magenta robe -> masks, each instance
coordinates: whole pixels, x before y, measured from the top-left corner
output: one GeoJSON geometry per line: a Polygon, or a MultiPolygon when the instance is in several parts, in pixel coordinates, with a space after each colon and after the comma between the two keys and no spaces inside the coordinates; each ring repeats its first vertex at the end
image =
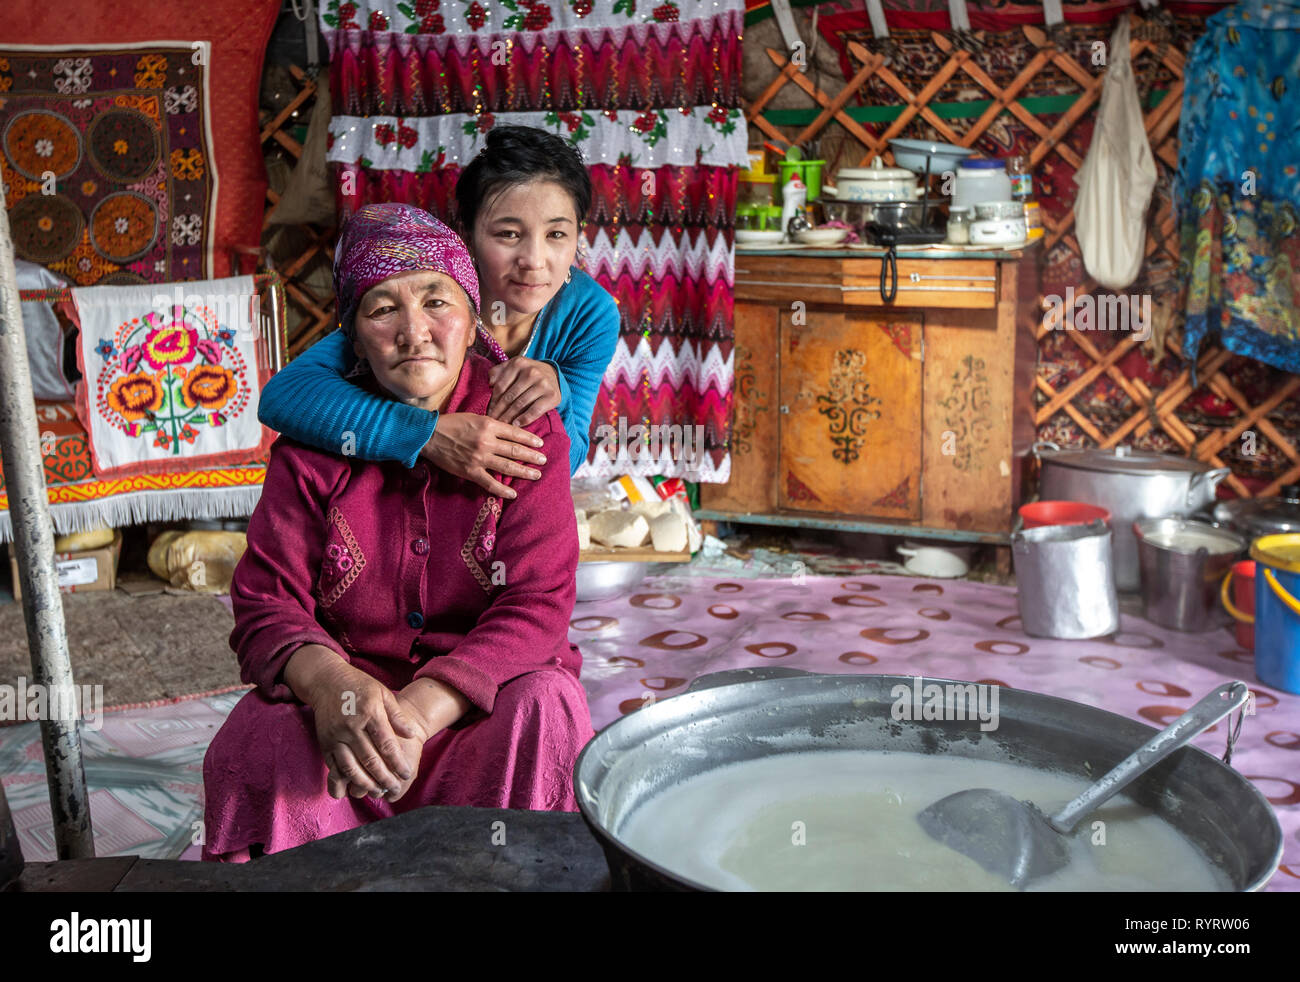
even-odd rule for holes
{"type": "MultiPolygon", "coordinates": [[[[578,543],[567,467],[569,440],[554,410],[526,428],[543,438],[547,462],[538,481],[504,479],[519,495],[506,501],[420,461],[413,469],[322,452],[281,437],[273,448],[260,503],[249,522],[247,551],[236,569],[231,590],[236,626],[230,637],[245,681],[258,686],[242,698],[209,747],[205,762],[205,860],[244,861],[255,843],[272,853],[428,804],[576,811],[571,778],[577,754],[593,734],[584,690],[578,680],[582,656],[566,635],[574,604],[578,543]],[[293,651],[305,643],[322,644],[396,691],[420,676],[437,679],[459,690],[473,705],[465,717],[426,742],[417,778],[401,801],[330,797],[312,713],[283,682],[282,673],[293,651]]],[[[470,352],[446,411],[484,413],[491,395],[488,359],[470,352]]]]}

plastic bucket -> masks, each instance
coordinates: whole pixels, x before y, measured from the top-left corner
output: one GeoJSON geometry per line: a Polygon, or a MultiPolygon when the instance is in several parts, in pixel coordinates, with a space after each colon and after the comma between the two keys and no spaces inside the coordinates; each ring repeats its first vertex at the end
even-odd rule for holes
{"type": "Polygon", "coordinates": [[[1260,682],[1293,694],[1300,694],[1300,533],[1287,533],[1264,536],[1254,541],[1250,554],[1257,564],[1255,592],[1255,652],[1256,674],[1260,682]]]}
{"type": "Polygon", "coordinates": [[[1242,560],[1234,564],[1224,578],[1221,590],[1221,599],[1226,610],[1235,619],[1234,634],[1239,645],[1250,652],[1254,650],[1254,628],[1256,564],[1254,560],[1242,560]],[[1230,591],[1233,600],[1228,600],[1230,591]]]}
{"type": "Polygon", "coordinates": [[[1022,519],[1024,528],[1033,528],[1057,525],[1085,525],[1097,520],[1110,524],[1110,513],[1105,509],[1091,504],[1069,501],[1039,501],[1021,506],[1018,511],[1022,519]]]}

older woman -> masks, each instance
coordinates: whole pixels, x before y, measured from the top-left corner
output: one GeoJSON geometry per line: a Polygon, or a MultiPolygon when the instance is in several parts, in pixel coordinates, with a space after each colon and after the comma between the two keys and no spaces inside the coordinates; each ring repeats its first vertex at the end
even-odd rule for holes
{"type": "Polygon", "coordinates": [[[574,472],[587,457],[591,419],[601,382],[616,348],[620,319],[615,299],[574,263],[582,225],[592,197],[591,180],[576,148],[558,136],[532,127],[498,126],[487,133],[485,148],[463,169],[456,186],[458,221],[474,256],[482,288],[486,344],[504,361],[491,372],[493,395],[484,415],[430,411],[375,399],[343,382],[352,362],[351,343],[337,330],[300,355],[264,388],[258,417],[271,428],[310,445],[336,452],[345,446],[362,459],[400,461],[411,467],[421,458],[450,473],[475,481],[495,495],[512,498],[516,490],[499,483],[493,472],[534,481],[548,460],[574,472]],[[539,452],[527,425],[552,408],[558,412],[572,444],[562,462],[539,452]]]}
{"type": "MultiPolygon", "coordinates": [[[[281,437],[273,448],[262,499],[249,524],[247,548],[230,590],[237,622],[231,638],[245,680],[258,686],[240,701],[213,741],[205,760],[205,860],[238,861],[288,848],[427,804],[575,811],[571,773],[578,752],[593,733],[579,676],[580,653],[567,639],[578,550],[568,471],[549,467],[508,501],[421,461],[415,468],[322,452],[281,437]]],[[[493,395],[490,360],[470,350],[478,331],[479,287],[472,261],[457,235],[426,213],[404,205],[384,204],[360,209],[342,231],[335,259],[335,285],[345,328],[361,361],[355,381],[377,397],[431,412],[483,414],[493,395]]],[[[553,410],[526,425],[547,455],[566,460],[570,442],[553,410]]]]}

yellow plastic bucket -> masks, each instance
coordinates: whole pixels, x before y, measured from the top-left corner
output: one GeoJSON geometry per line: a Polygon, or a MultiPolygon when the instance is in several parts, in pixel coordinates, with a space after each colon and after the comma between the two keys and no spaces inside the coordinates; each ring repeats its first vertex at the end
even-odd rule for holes
{"type": "Polygon", "coordinates": [[[1255,540],[1249,554],[1257,562],[1255,609],[1255,657],[1257,678],[1264,684],[1300,695],[1300,533],[1288,533],[1263,536],[1255,540]]]}

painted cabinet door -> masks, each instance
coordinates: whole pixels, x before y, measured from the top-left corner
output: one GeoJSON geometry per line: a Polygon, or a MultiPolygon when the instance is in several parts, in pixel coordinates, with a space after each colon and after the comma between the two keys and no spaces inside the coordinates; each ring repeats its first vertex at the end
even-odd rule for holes
{"type": "Polygon", "coordinates": [[[916,312],[863,313],[813,309],[782,312],[780,327],[780,454],[777,490],[781,507],[805,511],[905,519],[921,518],[922,400],[922,316],[916,312]]]}
{"type": "Polygon", "coordinates": [[[778,424],[777,420],[779,308],[770,303],[737,302],[734,307],[733,388],[732,392],[731,469],[727,484],[701,484],[701,503],[704,508],[744,512],[768,513],[777,507],[775,464],[778,456],[778,424]]]}

